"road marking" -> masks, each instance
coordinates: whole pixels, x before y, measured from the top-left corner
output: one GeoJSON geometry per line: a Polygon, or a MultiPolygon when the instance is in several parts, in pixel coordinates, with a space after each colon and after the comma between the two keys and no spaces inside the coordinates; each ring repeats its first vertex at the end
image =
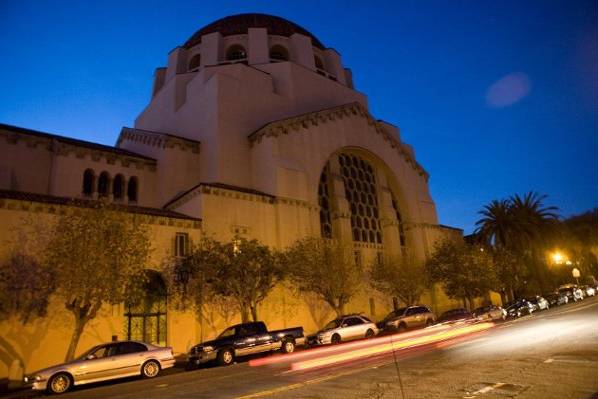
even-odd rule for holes
{"type": "Polygon", "coordinates": [[[550,358],[548,359],[547,359],[542,363],[551,363],[555,360],[551,358],[550,358]]]}
{"type": "Polygon", "coordinates": [[[483,394],[487,393],[497,388],[499,388],[507,384],[505,383],[495,383],[495,384],[488,386],[487,386],[472,393],[467,396],[464,396],[464,398],[469,399],[474,398],[476,395],[483,394]]]}
{"type": "Polygon", "coordinates": [[[235,399],[250,399],[274,395],[278,393],[296,389],[306,386],[330,380],[336,378],[352,374],[358,373],[363,371],[363,369],[355,369],[357,370],[352,370],[342,373],[335,374],[317,378],[298,383],[263,391],[243,396],[240,396],[235,399]]]}

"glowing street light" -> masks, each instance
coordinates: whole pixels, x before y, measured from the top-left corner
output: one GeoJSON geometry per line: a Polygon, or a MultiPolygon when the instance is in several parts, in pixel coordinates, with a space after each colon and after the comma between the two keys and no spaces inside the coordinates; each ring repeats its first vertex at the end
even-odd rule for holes
{"type": "Polygon", "coordinates": [[[564,258],[563,254],[557,251],[552,254],[552,258],[553,262],[557,264],[561,264],[563,262],[564,258]]]}

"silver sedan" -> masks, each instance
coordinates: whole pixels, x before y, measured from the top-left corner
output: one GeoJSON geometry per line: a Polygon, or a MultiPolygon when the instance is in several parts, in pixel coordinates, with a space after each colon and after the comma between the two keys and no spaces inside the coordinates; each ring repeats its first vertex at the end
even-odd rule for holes
{"type": "Polygon", "coordinates": [[[474,310],[474,315],[476,319],[481,320],[505,320],[507,316],[507,313],[502,307],[494,305],[489,305],[487,306],[481,307],[474,310]]]}
{"type": "Polygon", "coordinates": [[[308,338],[308,344],[312,345],[333,344],[337,344],[345,341],[362,338],[370,338],[376,335],[379,331],[375,324],[366,317],[359,314],[351,314],[342,316],[330,322],[321,330],[314,335],[308,338]]]}
{"type": "Polygon", "coordinates": [[[59,394],[66,392],[73,386],[119,378],[141,375],[146,378],[152,378],[157,376],[160,370],[174,366],[175,361],[171,347],[160,347],[137,341],[122,341],[103,344],[95,346],[73,361],[40,370],[24,378],[25,384],[31,385],[33,390],[46,390],[50,393],[59,394]]]}

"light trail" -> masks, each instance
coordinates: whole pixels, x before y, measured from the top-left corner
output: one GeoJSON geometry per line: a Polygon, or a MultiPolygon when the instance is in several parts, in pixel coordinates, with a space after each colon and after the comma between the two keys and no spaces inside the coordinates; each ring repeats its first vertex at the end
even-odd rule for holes
{"type": "Polygon", "coordinates": [[[296,361],[296,360],[328,354],[344,352],[355,349],[373,346],[383,343],[397,342],[406,339],[422,336],[428,336],[439,332],[448,330],[455,327],[447,325],[436,325],[425,329],[384,336],[337,345],[331,345],[302,351],[290,354],[272,356],[265,358],[254,359],[249,361],[249,365],[254,367],[279,363],[296,361]]]}
{"type": "Polygon", "coordinates": [[[319,358],[293,363],[290,370],[296,371],[309,369],[357,359],[359,358],[390,353],[394,350],[400,350],[408,348],[442,341],[486,330],[494,326],[494,323],[486,322],[467,326],[454,328],[447,331],[440,331],[430,335],[429,334],[422,336],[390,342],[363,348],[348,352],[334,354],[319,358]]]}

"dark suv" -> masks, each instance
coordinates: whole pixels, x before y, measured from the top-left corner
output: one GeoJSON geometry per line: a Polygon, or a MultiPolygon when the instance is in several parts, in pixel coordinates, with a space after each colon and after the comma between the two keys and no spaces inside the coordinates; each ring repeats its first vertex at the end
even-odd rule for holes
{"type": "Polygon", "coordinates": [[[420,328],[432,325],[435,320],[435,316],[427,306],[419,305],[408,307],[400,308],[389,313],[383,320],[378,323],[378,328],[382,330],[383,329],[387,331],[397,331],[401,332],[410,329],[420,328]]]}

